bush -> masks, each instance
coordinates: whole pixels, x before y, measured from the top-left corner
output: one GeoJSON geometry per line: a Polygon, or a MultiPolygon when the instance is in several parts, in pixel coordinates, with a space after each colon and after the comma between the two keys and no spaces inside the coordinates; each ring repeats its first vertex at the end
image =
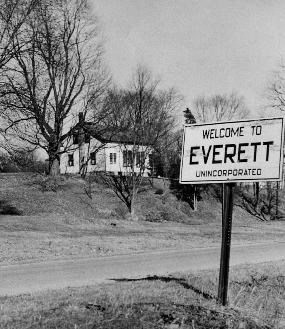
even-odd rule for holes
{"type": "Polygon", "coordinates": [[[146,221],[153,222],[163,222],[167,221],[178,222],[184,222],[188,221],[189,217],[184,213],[176,208],[170,201],[168,204],[158,204],[148,209],[143,212],[143,215],[146,221]]]}
{"type": "Polygon", "coordinates": [[[258,219],[264,221],[269,220],[273,220],[277,218],[277,213],[276,207],[278,191],[278,186],[274,183],[267,182],[267,183],[261,186],[257,182],[253,185],[249,186],[239,185],[236,189],[238,197],[237,200],[238,204],[249,213],[254,216],[258,219]]]}
{"type": "Polygon", "coordinates": [[[161,222],[165,221],[164,214],[163,212],[152,209],[150,210],[148,210],[145,214],[145,220],[149,222],[161,222]]]}
{"type": "Polygon", "coordinates": [[[36,160],[33,154],[30,152],[23,150],[17,150],[12,152],[8,155],[9,154],[4,154],[0,155],[0,172],[8,173],[11,172],[36,172],[41,173],[45,172],[45,163],[41,161],[36,160]]]}
{"type": "Polygon", "coordinates": [[[61,177],[55,177],[40,175],[35,175],[35,176],[29,183],[29,185],[34,185],[39,186],[41,191],[44,192],[52,191],[53,192],[57,192],[60,187],[61,183],[64,179],[61,177]]]}
{"type": "Polygon", "coordinates": [[[2,154],[1,156],[0,154],[0,172],[6,173],[19,172],[19,170],[18,166],[13,163],[8,155],[6,155],[2,154]]]}
{"type": "Polygon", "coordinates": [[[123,205],[119,205],[114,209],[116,216],[114,217],[117,217],[121,219],[126,219],[129,214],[128,208],[123,205]]]}

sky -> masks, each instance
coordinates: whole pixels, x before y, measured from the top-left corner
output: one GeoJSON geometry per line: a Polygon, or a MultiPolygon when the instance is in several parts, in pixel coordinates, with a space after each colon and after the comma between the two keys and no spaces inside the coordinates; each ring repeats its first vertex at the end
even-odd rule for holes
{"type": "Polygon", "coordinates": [[[282,58],[285,58],[285,0],[90,0],[94,13],[98,16],[104,37],[105,55],[106,62],[116,83],[123,87],[130,79],[133,72],[138,64],[146,65],[155,75],[161,79],[161,88],[173,87],[185,97],[185,105],[190,107],[196,97],[235,92],[244,97],[253,117],[257,117],[260,110],[268,102],[264,96],[268,87],[273,72],[277,70],[282,58]]]}

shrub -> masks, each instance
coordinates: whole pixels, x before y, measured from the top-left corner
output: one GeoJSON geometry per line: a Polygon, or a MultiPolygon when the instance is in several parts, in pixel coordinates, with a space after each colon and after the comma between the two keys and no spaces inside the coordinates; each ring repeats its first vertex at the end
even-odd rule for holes
{"type": "Polygon", "coordinates": [[[279,188],[277,184],[268,182],[261,186],[257,182],[253,185],[249,186],[245,186],[241,184],[236,188],[237,193],[238,197],[236,198],[239,205],[249,213],[254,216],[258,219],[264,221],[269,220],[273,220],[277,218],[277,204],[278,200],[279,188]]]}
{"type": "Polygon", "coordinates": [[[29,185],[34,186],[39,186],[41,191],[44,192],[50,191],[55,192],[57,192],[60,187],[61,184],[60,183],[64,180],[61,176],[57,177],[54,177],[42,175],[35,175],[33,179],[29,182],[29,185]]]}
{"type": "Polygon", "coordinates": [[[163,212],[152,209],[150,210],[148,210],[145,214],[145,220],[151,222],[162,222],[166,219],[164,219],[164,214],[163,212]]]}
{"type": "Polygon", "coordinates": [[[0,172],[7,173],[18,172],[19,170],[18,166],[12,161],[11,160],[9,156],[4,154],[1,154],[0,157],[0,172]]]}
{"type": "Polygon", "coordinates": [[[30,152],[23,150],[16,150],[11,152],[9,153],[11,154],[1,154],[0,157],[0,172],[8,173],[9,172],[36,172],[41,173],[45,172],[45,163],[41,161],[36,160],[33,154],[30,152]]]}
{"type": "Polygon", "coordinates": [[[129,213],[127,207],[126,207],[123,205],[119,205],[114,209],[116,216],[114,217],[117,217],[121,219],[126,219],[129,213]]]}

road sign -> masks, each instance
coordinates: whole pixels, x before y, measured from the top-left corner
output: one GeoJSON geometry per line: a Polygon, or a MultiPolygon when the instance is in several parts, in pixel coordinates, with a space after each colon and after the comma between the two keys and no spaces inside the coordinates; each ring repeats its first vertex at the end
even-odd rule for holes
{"type": "Polygon", "coordinates": [[[242,182],[251,181],[251,182],[264,180],[273,181],[282,181],[283,150],[283,118],[267,118],[269,119],[247,120],[201,124],[185,125],[184,130],[183,144],[180,175],[180,182],[185,184],[216,183],[242,182]]]}
{"type": "Polygon", "coordinates": [[[282,180],[283,162],[283,141],[284,135],[283,122],[283,118],[269,118],[271,119],[247,120],[231,122],[222,122],[203,124],[184,125],[184,132],[180,174],[180,183],[188,184],[211,183],[223,183],[222,224],[222,238],[218,296],[218,301],[223,305],[227,305],[227,297],[230,259],[231,234],[233,203],[234,191],[233,193],[234,182],[259,181],[263,180],[276,181],[282,180]]]}

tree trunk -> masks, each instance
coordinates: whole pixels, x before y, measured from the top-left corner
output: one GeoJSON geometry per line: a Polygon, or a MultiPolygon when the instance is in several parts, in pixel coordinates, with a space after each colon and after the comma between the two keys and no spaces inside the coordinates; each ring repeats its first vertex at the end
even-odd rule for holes
{"type": "Polygon", "coordinates": [[[49,163],[49,175],[54,177],[59,175],[60,173],[60,163],[59,156],[55,156],[57,157],[53,157],[51,158],[50,156],[49,163]]]}
{"type": "Polygon", "coordinates": [[[276,185],[276,204],[275,215],[275,219],[278,219],[279,211],[279,182],[277,182],[276,185]]]}
{"type": "Polygon", "coordinates": [[[138,221],[138,217],[135,211],[136,197],[136,191],[133,186],[132,196],[131,203],[131,217],[132,221],[138,221]]]}
{"type": "Polygon", "coordinates": [[[60,161],[59,148],[57,144],[51,143],[50,143],[48,152],[49,158],[49,170],[48,174],[51,176],[58,176],[60,173],[60,161]]]}
{"type": "Polygon", "coordinates": [[[257,183],[254,183],[254,193],[256,205],[258,205],[259,201],[260,188],[259,183],[260,182],[255,182],[257,183]]]}
{"type": "Polygon", "coordinates": [[[196,186],[194,186],[193,189],[193,210],[196,211],[198,210],[198,206],[196,205],[198,205],[197,196],[196,186]]]}
{"type": "Polygon", "coordinates": [[[131,217],[132,221],[138,221],[138,217],[135,211],[135,208],[132,204],[131,209],[131,217]]]}

